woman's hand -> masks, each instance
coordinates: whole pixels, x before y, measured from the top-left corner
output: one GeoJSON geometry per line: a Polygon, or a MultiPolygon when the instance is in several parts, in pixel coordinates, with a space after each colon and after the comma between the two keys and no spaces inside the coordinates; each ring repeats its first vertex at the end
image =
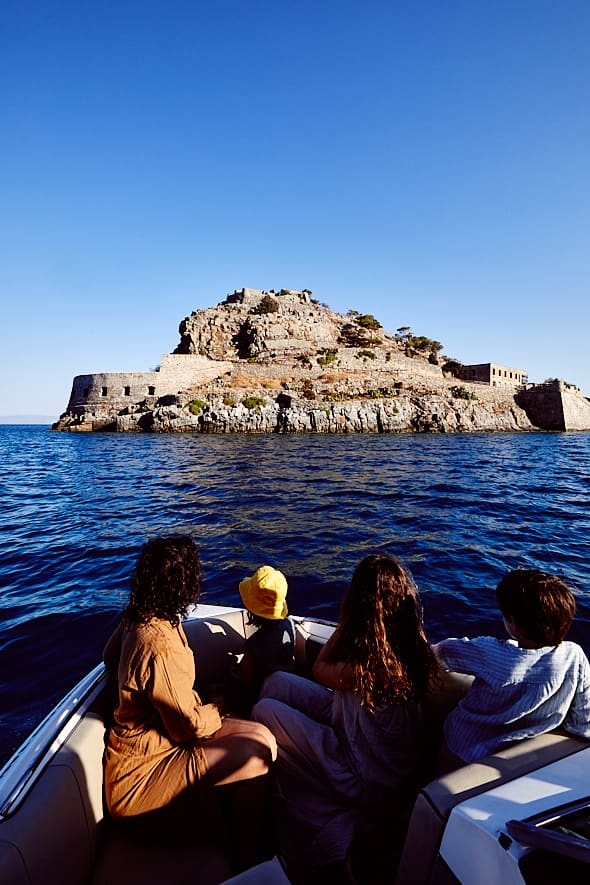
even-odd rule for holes
{"type": "Polygon", "coordinates": [[[219,712],[220,716],[226,715],[226,709],[227,705],[225,696],[222,694],[213,694],[210,698],[209,702],[215,706],[216,706],[219,712]]]}

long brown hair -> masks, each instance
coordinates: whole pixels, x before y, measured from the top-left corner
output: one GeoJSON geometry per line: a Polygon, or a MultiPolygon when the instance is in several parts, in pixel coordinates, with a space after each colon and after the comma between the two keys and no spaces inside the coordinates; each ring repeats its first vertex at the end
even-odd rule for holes
{"type": "Polygon", "coordinates": [[[183,536],[155,538],[145,543],[140,552],[131,580],[131,590],[129,603],[124,613],[124,618],[129,622],[145,623],[152,618],[166,620],[175,625],[185,616],[190,605],[198,601],[201,587],[201,569],[198,548],[190,537],[183,536]]]}
{"type": "Polygon", "coordinates": [[[438,672],[438,665],[424,633],[422,621],[422,611],[417,588],[410,574],[394,557],[384,554],[373,554],[364,558],[355,569],[348,592],[342,601],[338,634],[329,655],[332,660],[349,662],[354,668],[355,689],[361,695],[362,703],[370,709],[392,702],[404,702],[423,697],[438,672]]]}

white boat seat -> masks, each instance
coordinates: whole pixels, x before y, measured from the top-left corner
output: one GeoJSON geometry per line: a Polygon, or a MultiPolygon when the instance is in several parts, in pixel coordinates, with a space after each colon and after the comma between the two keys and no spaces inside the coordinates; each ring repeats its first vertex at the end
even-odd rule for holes
{"type": "Polygon", "coordinates": [[[414,805],[395,882],[398,885],[449,885],[449,874],[437,855],[445,826],[452,809],[463,801],[574,753],[587,748],[588,743],[560,732],[552,732],[514,743],[509,747],[478,762],[464,766],[431,782],[421,790],[414,805]]]}

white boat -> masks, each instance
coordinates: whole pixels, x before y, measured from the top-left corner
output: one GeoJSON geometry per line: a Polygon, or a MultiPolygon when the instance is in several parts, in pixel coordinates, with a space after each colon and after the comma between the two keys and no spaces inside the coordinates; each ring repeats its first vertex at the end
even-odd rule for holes
{"type": "MultiPolygon", "coordinates": [[[[424,783],[398,832],[386,833],[380,844],[379,881],[400,885],[540,885],[547,882],[590,882],[590,745],[563,733],[555,732],[517,743],[499,753],[440,778],[428,781],[431,760],[424,759],[424,783]]],[[[106,731],[114,703],[113,685],[100,663],[47,716],[0,771],[0,884],[5,885],[112,885],[180,883],[215,885],[222,882],[288,884],[288,874],[279,857],[232,878],[228,860],[209,845],[186,846],[186,850],[168,849],[120,834],[104,813],[102,760],[106,731]]],[[[203,605],[191,611],[183,626],[195,655],[199,685],[217,682],[230,652],[239,654],[250,629],[243,609],[203,605]]],[[[317,653],[334,628],[330,623],[292,616],[296,639],[296,670],[308,677],[317,653]]],[[[450,673],[448,682],[427,706],[432,755],[436,751],[443,717],[468,688],[469,678],[450,673]]],[[[352,865],[354,876],[361,883],[375,881],[371,869],[352,865]]]]}

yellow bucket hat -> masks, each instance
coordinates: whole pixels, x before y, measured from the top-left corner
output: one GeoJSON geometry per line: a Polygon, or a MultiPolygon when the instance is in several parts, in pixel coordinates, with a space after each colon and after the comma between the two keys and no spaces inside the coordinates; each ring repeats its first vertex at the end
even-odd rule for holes
{"type": "Polygon", "coordinates": [[[286,598],[288,586],[285,576],[278,570],[268,565],[264,565],[256,570],[252,576],[243,579],[239,584],[239,591],[245,607],[254,615],[272,620],[284,619],[288,613],[286,598]]]}

